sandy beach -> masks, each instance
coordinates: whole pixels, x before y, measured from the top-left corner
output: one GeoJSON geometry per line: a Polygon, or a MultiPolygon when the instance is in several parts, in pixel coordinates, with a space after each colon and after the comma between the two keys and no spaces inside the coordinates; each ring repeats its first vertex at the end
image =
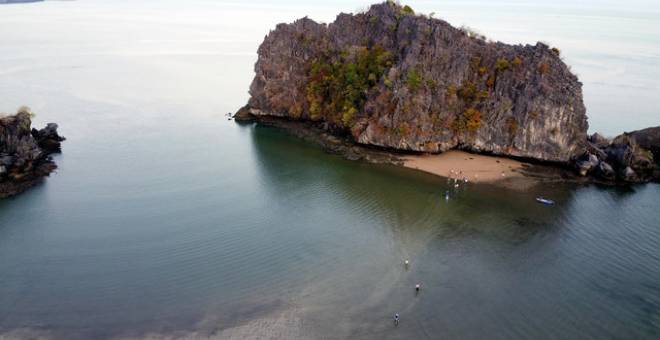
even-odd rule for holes
{"type": "Polygon", "coordinates": [[[441,154],[429,155],[412,155],[403,157],[404,161],[403,165],[408,168],[415,169],[445,177],[458,177],[461,179],[466,178],[472,182],[486,182],[491,183],[507,179],[525,177],[520,171],[527,164],[516,160],[500,157],[473,154],[461,151],[452,150],[441,154]]]}

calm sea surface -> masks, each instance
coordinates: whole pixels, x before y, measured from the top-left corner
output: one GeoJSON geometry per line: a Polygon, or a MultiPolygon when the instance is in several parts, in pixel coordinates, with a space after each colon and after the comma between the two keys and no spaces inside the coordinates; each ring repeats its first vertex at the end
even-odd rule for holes
{"type": "MultiPolygon", "coordinates": [[[[660,339],[660,186],[654,184],[620,188],[563,185],[536,188],[528,192],[508,191],[486,185],[470,185],[457,191],[448,203],[441,199],[447,185],[444,179],[402,169],[345,161],[271,128],[236,125],[223,116],[245,104],[258,44],[275,24],[307,15],[320,21],[331,21],[337,12],[364,8],[367,2],[341,1],[311,4],[307,1],[258,2],[90,0],[0,6],[0,111],[10,112],[25,104],[37,111],[37,126],[54,120],[68,139],[56,160],[60,169],[45,183],[13,199],[0,201],[0,337],[51,337],[63,339],[188,336],[246,337],[269,334],[276,338],[328,338],[595,339],[660,339]],[[552,208],[535,204],[533,198],[542,194],[558,201],[552,208]],[[401,324],[395,329],[390,321],[393,313],[401,313],[401,324]],[[418,281],[424,287],[418,296],[412,289],[418,281]],[[411,259],[410,269],[401,266],[404,258],[411,259]]],[[[660,123],[657,101],[660,90],[660,6],[654,1],[564,1],[554,2],[510,1],[496,5],[489,1],[410,1],[412,7],[509,43],[534,43],[539,39],[559,47],[582,81],[592,129],[611,135],[660,123]]]]}

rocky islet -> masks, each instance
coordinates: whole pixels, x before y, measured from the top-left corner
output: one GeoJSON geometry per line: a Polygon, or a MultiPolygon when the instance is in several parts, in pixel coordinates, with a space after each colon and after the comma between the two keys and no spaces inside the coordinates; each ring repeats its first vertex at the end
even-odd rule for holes
{"type": "Polygon", "coordinates": [[[58,124],[51,123],[41,130],[32,128],[31,115],[27,110],[22,110],[14,115],[0,117],[0,197],[6,197],[15,195],[34,185],[54,171],[57,167],[50,155],[61,151],[61,142],[66,139],[57,133],[58,124]]]}
{"type": "Polygon", "coordinates": [[[624,134],[611,140],[598,135],[588,136],[588,121],[582,95],[582,84],[560,57],[560,50],[541,43],[523,46],[492,42],[466,29],[456,29],[445,21],[414,13],[411,8],[389,1],[371,6],[367,12],[355,14],[339,14],[334,23],[322,24],[305,17],[290,24],[280,24],[266,36],[260,47],[248,103],[234,116],[238,120],[268,120],[272,123],[272,117],[307,122],[337,136],[342,136],[356,144],[409,152],[437,153],[453,149],[525,159],[576,169],[578,174],[608,181],[643,182],[660,178],[657,160],[659,128],[624,134]]]}

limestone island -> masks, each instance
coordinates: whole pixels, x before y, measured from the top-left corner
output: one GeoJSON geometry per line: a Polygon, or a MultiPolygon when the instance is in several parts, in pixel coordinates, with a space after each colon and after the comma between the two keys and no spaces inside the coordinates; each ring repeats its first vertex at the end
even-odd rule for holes
{"type": "Polygon", "coordinates": [[[0,115],[0,199],[15,195],[35,185],[57,168],[50,154],[61,152],[61,142],[66,140],[57,133],[57,124],[51,123],[41,130],[31,128],[31,111],[22,107],[16,115],[0,115]]]}
{"type": "Polygon", "coordinates": [[[415,13],[412,8],[389,1],[371,6],[367,12],[355,14],[339,14],[332,24],[322,24],[305,17],[290,24],[280,24],[266,36],[260,47],[248,103],[233,116],[237,122],[251,121],[278,126],[301,137],[319,142],[327,149],[342,154],[347,158],[398,164],[446,176],[464,164],[455,164],[490,155],[507,159],[482,160],[469,174],[477,177],[481,167],[493,167],[481,177],[493,179],[494,175],[549,173],[540,169],[554,168],[549,177],[596,180],[611,183],[656,181],[660,179],[660,127],[624,134],[610,140],[596,134],[588,137],[588,122],[582,92],[582,84],[560,57],[560,50],[539,42],[535,45],[511,45],[490,41],[468,29],[456,29],[443,20],[415,13]]]}

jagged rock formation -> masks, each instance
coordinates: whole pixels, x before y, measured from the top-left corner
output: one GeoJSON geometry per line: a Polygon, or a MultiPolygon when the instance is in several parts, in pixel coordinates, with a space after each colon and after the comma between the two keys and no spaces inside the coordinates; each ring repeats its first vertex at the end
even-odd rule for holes
{"type": "Polygon", "coordinates": [[[274,117],[313,122],[324,131],[342,135],[359,144],[383,147],[397,150],[435,153],[455,149],[548,161],[575,167],[580,176],[591,176],[610,182],[643,182],[660,179],[660,127],[627,133],[610,140],[598,134],[587,136],[588,123],[582,98],[581,84],[559,57],[559,50],[542,44],[519,46],[488,42],[481,36],[462,29],[456,29],[444,21],[417,15],[408,6],[402,7],[392,2],[371,6],[367,12],[354,15],[340,14],[334,23],[327,25],[305,18],[290,24],[281,24],[266,37],[259,49],[249,103],[235,114],[236,120],[270,120],[274,117]]]}
{"type": "Polygon", "coordinates": [[[660,162],[660,126],[640,130],[629,133],[630,136],[635,139],[639,146],[652,152],[656,162],[660,162]]]}
{"type": "Polygon", "coordinates": [[[423,152],[440,152],[456,148],[472,151],[566,163],[581,155],[585,150],[588,125],[582,98],[581,84],[559,57],[559,51],[542,44],[519,46],[488,42],[479,36],[453,27],[444,21],[414,14],[411,8],[387,2],[373,6],[365,13],[339,15],[334,23],[327,25],[305,18],[290,24],[281,24],[267,36],[259,49],[249,104],[236,115],[238,120],[266,115],[316,122],[326,130],[348,135],[357,143],[403,150],[423,152]]]}
{"type": "Polygon", "coordinates": [[[589,137],[587,150],[582,155],[576,159],[575,165],[581,176],[593,175],[607,181],[640,182],[645,182],[653,180],[660,180],[660,127],[655,127],[623,134],[610,141],[597,133],[589,137]]]}
{"type": "Polygon", "coordinates": [[[60,143],[66,139],[57,134],[57,124],[49,124],[43,130],[31,129],[31,121],[29,112],[20,112],[15,115],[0,118],[0,198],[14,195],[23,191],[33,185],[56,169],[56,166],[49,155],[60,150],[60,143]]]}

